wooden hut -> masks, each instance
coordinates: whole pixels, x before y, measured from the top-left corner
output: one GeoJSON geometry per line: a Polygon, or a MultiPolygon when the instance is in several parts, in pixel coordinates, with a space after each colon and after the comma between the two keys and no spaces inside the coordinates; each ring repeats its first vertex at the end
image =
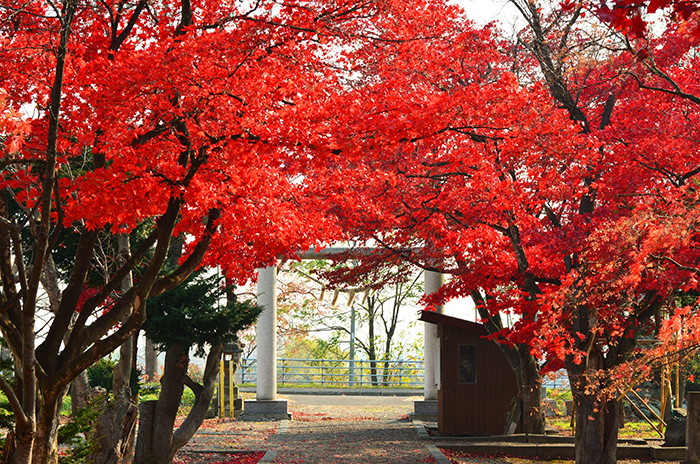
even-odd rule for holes
{"type": "Polygon", "coordinates": [[[437,324],[440,349],[438,400],[438,432],[444,436],[468,436],[500,435],[504,433],[508,413],[511,407],[511,401],[519,394],[515,374],[496,343],[485,338],[487,332],[484,325],[429,311],[422,311],[420,321],[437,324]]]}

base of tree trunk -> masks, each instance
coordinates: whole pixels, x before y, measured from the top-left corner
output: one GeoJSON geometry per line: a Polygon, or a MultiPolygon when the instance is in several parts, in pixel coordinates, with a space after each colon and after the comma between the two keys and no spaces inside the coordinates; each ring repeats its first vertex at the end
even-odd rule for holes
{"type": "Polygon", "coordinates": [[[98,464],[117,464],[130,463],[132,459],[138,412],[138,408],[134,398],[120,396],[121,401],[117,399],[108,405],[104,399],[105,407],[96,426],[95,436],[98,440],[95,452],[92,456],[92,462],[98,464]]]}

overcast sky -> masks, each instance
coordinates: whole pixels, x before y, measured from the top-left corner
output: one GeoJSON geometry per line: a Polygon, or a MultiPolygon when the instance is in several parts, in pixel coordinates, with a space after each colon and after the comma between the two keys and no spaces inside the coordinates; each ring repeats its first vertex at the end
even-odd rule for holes
{"type": "Polygon", "coordinates": [[[512,31],[516,29],[514,25],[518,25],[517,29],[521,29],[524,25],[519,12],[508,0],[452,0],[457,4],[461,6],[465,11],[468,17],[474,21],[480,26],[492,21],[497,21],[500,27],[506,36],[510,36],[512,31]]]}
{"type": "Polygon", "coordinates": [[[455,0],[455,3],[459,4],[467,13],[470,18],[480,24],[484,24],[494,19],[498,19],[503,21],[513,17],[517,12],[514,6],[505,0],[455,0]]]}

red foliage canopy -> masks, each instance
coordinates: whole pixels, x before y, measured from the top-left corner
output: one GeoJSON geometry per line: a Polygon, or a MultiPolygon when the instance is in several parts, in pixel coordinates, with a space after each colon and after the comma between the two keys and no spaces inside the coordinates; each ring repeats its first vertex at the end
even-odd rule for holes
{"type": "Polygon", "coordinates": [[[675,27],[673,33],[647,43],[655,61],[641,57],[631,44],[620,53],[596,55],[587,51],[595,45],[584,25],[577,29],[577,14],[569,27],[564,19],[547,30],[551,49],[574,38],[584,45],[579,55],[570,54],[553,64],[543,58],[541,73],[518,68],[519,75],[541,80],[527,83],[515,77],[511,55],[496,55],[497,41],[485,31],[466,31],[455,38],[456,45],[411,75],[413,92],[394,94],[400,74],[387,73],[370,89],[388,96],[380,105],[369,99],[368,115],[399,108],[398,114],[414,116],[421,122],[426,112],[431,114],[430,124],[406,126],[398,146],[343,166],[350,172],[341,180],[319,178],[319,190],[339,193],[332,204],[344,226],[358,239],[378,242],[422,267],[447,272],[455,276],[436,299],[473,295],[493,313],[514,313],[516,324],[500,333],[512,343],[529,343],[536,353],[577,364],[597,350],[607,368],[621,363],[642,331],[642,325],[662,307],[674,307],[677,295],[695,292],[698,268],[697,201],[696,179],[700,171],[700,154],[696,138],[699,116],[698,61],[691,49],[697,41],[689,28],[675,27]],[[566,71],[555,75],[557,64],[566,71]]]}

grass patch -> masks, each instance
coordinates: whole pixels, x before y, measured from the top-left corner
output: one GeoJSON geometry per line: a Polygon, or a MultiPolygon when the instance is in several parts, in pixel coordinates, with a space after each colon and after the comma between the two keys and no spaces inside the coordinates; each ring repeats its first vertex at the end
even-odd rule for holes
{"type": "Polygon", "coordinates": [[[625,423],[624,427],[620,429],[618,433],[619,438],[660,438],[659,434],[656,431],[647,421],[631,421],[625,423]]]}
{"type": "MultiPolygon", "coordinates": [[[[628,421],[618,432],[618,438],[623,439],[639,438],[648,439],[652,438],[656,440],[660,438],[657,432],[650,424],[645,421],[628,421]]],[[[571,416],[564,416],[566,417],[552,418],[547,418],[547,424],[559,431],[563,435],[571,435],[572,430],[570,426],[571,422],[571,416]]]]}

